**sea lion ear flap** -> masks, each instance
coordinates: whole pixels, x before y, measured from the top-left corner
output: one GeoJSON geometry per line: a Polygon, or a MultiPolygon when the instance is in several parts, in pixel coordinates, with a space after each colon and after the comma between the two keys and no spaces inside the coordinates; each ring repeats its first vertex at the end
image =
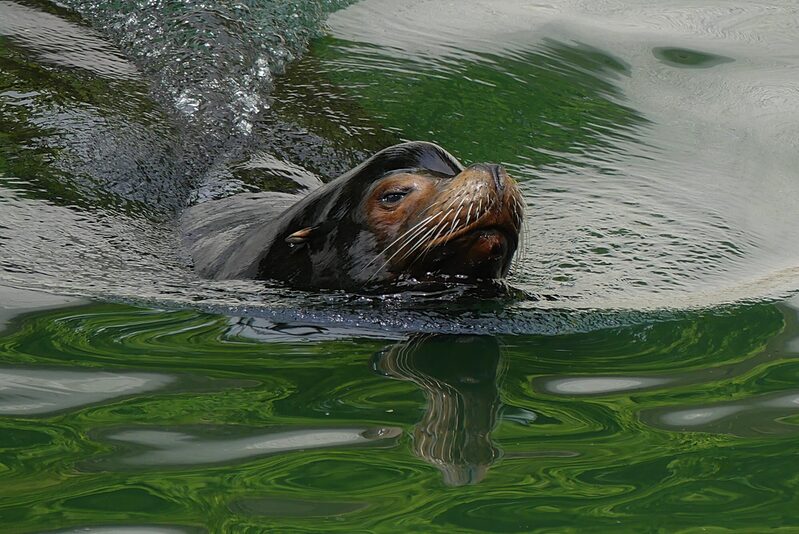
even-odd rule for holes
{"type": "Polygon", "coordinates": [[[432,143],[423,143],[424,150],[419,153],[419,165],[424,168],[450,176],[455,176],[464,170],[463,165],[453,156],[441,147],[432,143]]]}
{"type": "Polygon", "coordinates": [[[297,231],[291,234],[285,238],[285,242],[294,245],[303,243],[307,241],[318,227],[317,225],[313,227],[307,227],[297,231]]]}

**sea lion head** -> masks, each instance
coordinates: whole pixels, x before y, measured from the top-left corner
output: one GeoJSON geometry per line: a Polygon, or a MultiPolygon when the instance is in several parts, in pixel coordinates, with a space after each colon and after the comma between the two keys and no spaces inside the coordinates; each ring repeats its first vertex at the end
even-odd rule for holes
{"type": "Polygon", "coordinates": [[[477,281],[503,278],[507,273],[518,243],[523,217],[523,201],[516,183],[500,165],[479,163],[465,168],[452,156],[440,147],[431,143],[413,142],[388,147],[349,172],[321,187],[281,215],[274,239],[259,263],[258,277],[283,279],[296,285],[353,289],[381,286],[400,280],[430,280],[477,281]]]}

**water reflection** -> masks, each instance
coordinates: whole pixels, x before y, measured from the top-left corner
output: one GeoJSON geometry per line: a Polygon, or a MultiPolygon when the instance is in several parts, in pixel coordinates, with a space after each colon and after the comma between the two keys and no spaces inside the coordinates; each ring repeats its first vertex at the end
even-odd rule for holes
{"type": "Polygon", "coordinates": [[[790,420],[799,412],[799,389],[783,386],[774,391],[761,385],[752,390],[747,387],[747,377],[766,374],[772,383],[793,385],[791,365],[799,354],[799,317],[795,299],[778,306],[785,325],[781,332],[761,341],[764,346],[752,345],[747,349],[755,351],[752,355],[724,365],[705,365],[679,372],[648,374],[622,374],[546,375],[533,378],[530,382],[533,392],[573,398],[594,397],[670,392],[688,385],[687,395],[707,390],[707,395],[693,402],[689,400],[666,406],[657,406],[643,409],[638,413],[642,422],[661,429],[682,432],[701,432],[750,436],[797,434],[799,426],[790,420]]]}
{"type": "Polygon", "coordinates": [[[679,406],[653,409],[642,412],[641,417],[643,421],[657,428],[680,431],[697,431],[744,436],[799,434],[799,425],[786,419],[799,414],[799,389],[770,395],[751,397],[729,402],[691,406],[679,406]]]}
{"type": "MultiPolygon", "coordinates": [[[[411,382],[423,391],[426,401],[424,415],[412,430],[414,454],[440,470],[447,485],[458,486],[477,483],[483,480],[489,468],[500,457],[500,451],[491,438],[491,432],[496,425],[500,404],[497,382],[500,364],[500,345],[495,337],[485,336],[417,334],[389,346],[373,355],[370,364],[373,371],[389,378],[411,382]]],[[[277,323],[253,317],[233,317],[226,335],[263,342],[295,342],[299,339],[321,339],[352,338],[352,329],[323,328],[310,325],[277,323]]],[[[182,438],[170,435],[160,448],[169,449],[182,438]]],[[[374,330],[355,331],[365,338],[376,336],[374,330]]],[[[522,411],[515,417],[535,419],[535,414],[522,411]]],[[[390,428],[391,433],[402,430],[390,428]]]]}
{"type": "Polygon", "coordinates": [[[357,512],[367,508],[368,503],[359,502],[316,501],[304,499],[292,499],[273,497],[242,499],[233,503],[230,507],[237,512],[251,516],[288,517],[306,518],[311,517],[332,517],[357,512]]]}
{"type": "Polygon", "coordinates": [[[181,466],[231,462],[264,455],[330,447],[360,445],[396,438],[402,431],[397,427],[313,428],[291,431],[271,432],[238,429],[231,427],[217,428],[207,427],[176,431],[159,429],[134,429],[115,431],[106,435],[105,439],[122,443],[133,449],[132,453],[116,455],[113,463],[131,466],[181,466]]]}
{"type": "Polygon", "coordinates": [[[551,393],[569,395],[589,395],[636,391],[666,385],[673,380],[666,378],[613,376],[603,377],[577,377],[546,379],[541,380],[540,389],[551,393]]]}
{"type": "Polygon", "coordinates": [[[392,378],[409,381],[421,388],[427,400],[424,416],[413,430],[413,450],[415,454],[440,470],[447,485],[456,486],[480,482],[501,453],[489,435],[495,426],[500,403],[497,385],[498,368],[500,361],[499,344],[495,338],[486,336],[465,336],[439,335],[413,337],[407,341],[392,346],[374,355],[371,365],[375,371],[392,378]]]}
{"type": "Polygon", "coordinates": [[[4,330],[7,323],[16,316],[36,310],[41,310],[82,303],[82,300],[75,298],[58,296],[47,293],[33,291],[29,291],[0,285],[0,333],[4,330]]]}
{"type": "MultiPolygon", "coordinates": [[[[328,341],[332,339],[373,338],[386,339],[391,334],[364,327],[355,327],[347,325],[339,327],[330,325],[324,326],[314,324],[289,322],[277,322],[261,317],[243,316],[234,316],[229,319],[230,326],[227,330],[226,335],[232,338],[240,337],[265,343],[280,342],[296,342],[300,339],[310,341],[328,341]]],[[[400,334],[395,334],[398,339],[402,338],[400,334]]]]}
{"type": "Polygon", "coordinates": [[[51,534],[148,534],[192,534],[202,532],[207,532],[203,529],[159,526],[125,526],[116,525],[112,526],[102,526],[80,527],[52,532],[51,534]]]}
{"type": "MultiPolygon", "coordinates": [[[[743,436],[753,436],[797,434],[799,430],[795,417],[799,411],[799,390],[791,388],[772,393],[750,395],[732,400],[653,408],[641,411],[641,419],[652,426],[668,430],[685,431],[696,431],[743,436]]],[[[772,338],[761,353],[724,373],[725,379],[739,376],[770,363],[778,370],[780,360],[795,359],[799,354],[799,314],[796,309],[799,300],[795,298],[780,307],[787,326],[783,333],[772,338]]]]}
{"type": "Polygon", "coordinates": [[[11,416],[25,416],[47,414],[90,404],[98,403],[125,396],[162,389],[176,379],[172,376],[152,373],[125,373],[85,370],[0,368],[0,415],[11,416]]]}
{"type": "Polygon", "coordinates": [[[0,1],[0,11],[3,15],[0,19],[0,35],[5,35],[37,54],[39,60],[59,66],[73,67],[90,71],[101,76],[117,79],[138,77],[137,69],[117,50],[99,36],[96,32],[45,12],[10,1],[0,1]]]}
{"type": "Polygon", "coordinates": [[[105,304],[35,313],[10,321],[11,328],[0,336],[0,351],[7,369],[83,371],[87,380],[72,389],[94,388],[90,378],[106,377],[94,365],[126,377],[147,371],[176,377],[164,389],[104,401],[49,418],[3,417],[0,445],[4,467],[0,512],[12,529],[28,532],[66,531],[83,526],[95,528],[183,529],[182,525],[201,525],[213,533],[246,524],[259,531],[293,531],[309,524],[340,524],[347,533],[384,518],[413,518],[419,525],[445,521],[449,530],[516,531],[539,520],[559,531],[589,515],[612,531],[621,512],[645,532],[653,517],[671,531],[673,511],[684,511],[685,524],[699,524],[723,506],[742,511],[725,520],[725,525],[745,521],[752,506],[763,506],[764,513],[783,513],[794,505],[785,468],[793,455],[785,440],[796,437],[798,351],[790,349],[799,334],[797,311],[786,306],[759,306],[699,313],[661,321],[584,333],[533,336],[415,335],[400,340],[355,337],[297,323],[282,324],[190,312],[144,310],[105,304]]]}
{"type": "MultiPolygon", "coordinates": [[[[412,430],[414,454],[440,470],[446,485],[457,486],[477,483],[483,480],[492,464],[500,457],[501,451],[491,439],[491,433],[496,425],[500,404],[497,381],[501,362],[499,341],[492,336],[426,335],[420,334],[385,348],[373,356],[370,364],[373,371],[390,378],[411,382],[422,390],[426,399],[424,415],[412,430]]],[[[266,455],[323,448],[391,442],[402,434],[402,429],[394,426],[373,427],[313,428],[273,431],[205,426],[176,429],[156,428],[127,428],[101,432],[100,439],[120,443],[125,450],[101,461],[119,467],[185,466],[235,462],[266,455]]],[[[299,337],[322,335],[317,329],[295,325],[283,325],[232,317],[228,335],[271,342],[295,340],[299,337]]],[[[527,414],[534,420],[535,414],[527,414]]]]}

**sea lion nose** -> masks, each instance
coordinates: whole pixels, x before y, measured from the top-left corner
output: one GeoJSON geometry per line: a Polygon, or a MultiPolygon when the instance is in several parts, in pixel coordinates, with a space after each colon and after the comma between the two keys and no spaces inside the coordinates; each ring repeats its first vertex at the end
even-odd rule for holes
{"type": "Polygon", "coordinates": [[[507,173],[501,165],[493,164],[489,164],[488,167],[498,191],[502,191],[505,186],[505,178],[507,177],[507,173]]]}
{"type": "Polygon", "coordinates": [[[488,173],[492,178],[496,187],[497,192],[502,192],[504,189],[508,175],[503,167],[497,164],[480,163],[473,166],[473,168],[478,168],[488,173]]]}

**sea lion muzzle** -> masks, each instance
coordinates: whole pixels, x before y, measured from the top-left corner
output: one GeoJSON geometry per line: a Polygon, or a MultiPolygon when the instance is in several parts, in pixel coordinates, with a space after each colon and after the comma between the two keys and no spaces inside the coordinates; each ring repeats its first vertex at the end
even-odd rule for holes
{"type": "Polygon", "coordinates": [[[441,276],[454,277],[458,280],[498,279],[507,275],[513,255],[516,250],[523,220],[523,205],[521,195],[515,182],[501,166],[492,164],[475,164],[454,177],[440,180],[433,201],[406,225],[406,238],[399,240],[387,250],[399,258],[388,267],[395,272],[406,273],[419,279],[441,276]]]}

